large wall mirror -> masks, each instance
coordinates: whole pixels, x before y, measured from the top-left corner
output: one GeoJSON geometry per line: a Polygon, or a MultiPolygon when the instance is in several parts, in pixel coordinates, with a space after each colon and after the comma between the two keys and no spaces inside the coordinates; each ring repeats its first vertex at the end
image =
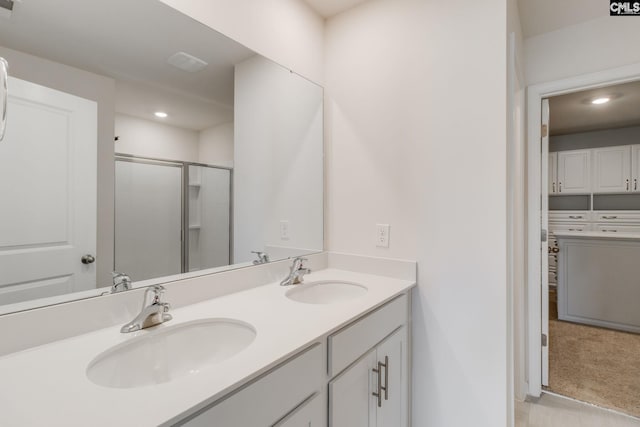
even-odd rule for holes
{"type": "Polygon", "coordinates": [[[0,54],[8,63],[8,98],[5,136],[0,143],[0,314],[108,293],[114,283],[114,271],[130,276],[134,287],[316,252],[323,250],[323,125],[322,88],[156,0],[116,1],[80,0],[30,0],[21,2],[3,1],[0,10],[0,54]]]}

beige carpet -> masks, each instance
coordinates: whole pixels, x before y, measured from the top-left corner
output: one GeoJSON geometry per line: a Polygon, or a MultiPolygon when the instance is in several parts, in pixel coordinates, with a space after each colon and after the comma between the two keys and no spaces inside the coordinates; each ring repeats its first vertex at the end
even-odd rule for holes
{"type": "Polygon", "coordinates": [[[554,293],[550,297],[549,389],[554,392],[580,400],[640,417],[640,335],[575,324],[557,320],[557,312],[554,293]]]}

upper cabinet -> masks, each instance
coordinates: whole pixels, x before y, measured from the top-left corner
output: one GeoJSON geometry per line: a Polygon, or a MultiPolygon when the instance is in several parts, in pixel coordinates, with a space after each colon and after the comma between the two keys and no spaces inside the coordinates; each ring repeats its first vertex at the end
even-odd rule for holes
{"type": "Polygon", "coordinates": [[[549,191],[548,189],[549,194],[557,194],[558,190],[558,181],[557,183],[558,175],[557,165],[558,159],[558,152],[549,153],[549,161],[548,165],[549,179],[548,178],[549,191]]]}
{"type": "Polygon", "coordinates": [[[591,150],[574,150],[558,152],[557,165],[557,194],[582,194],[591,192],[590,179],[590,168],[591,150]]]}
{"type": "Polygon", "coordinates": [[[636,192],[640,192],[640,145],[632,145],[631,148],[631,177],[632,181],[631,186],[631,191],[636,192]]]}
{"type": "Polygon", "coordinates": [[[631,180],[632,146],[616,146],[614,147],[598,148],[593,150],[593,180],[594,182],[593,193],[617,193],[631,191],[632,189],[631,180]]]}

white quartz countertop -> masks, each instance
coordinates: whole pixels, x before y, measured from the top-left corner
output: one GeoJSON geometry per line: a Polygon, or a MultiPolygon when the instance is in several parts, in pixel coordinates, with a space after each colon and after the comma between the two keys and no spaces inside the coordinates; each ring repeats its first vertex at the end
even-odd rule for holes
{"type": "Polygon", "coordinates": [[[626,240],[640,240],[640,233],[609,232],[593,231],[576,232],[566,231],[554,231],[554,235],[558,238],[572,238],[595,239],[603,239],[626,240]]]}
{"type": "Polygon", "coordinates": [[[0,425],[13,427],[26,426],[116,426],[121,425],[156,426],[190,413],[190,409],[201,403],[212,403],[240,385],[258,376],[325,335],[342,327],[358,317],[411,288],[416,284],[412,281],[326,268],[306,276],[304,281],[335,280],[356,282],[367,287],[368,291],[363,297],[339,303],[327,304],[306,304],[289,300],[284,293],[292,287],[282,287],[276,282],[173,310],[173,320],[163,325],[130,334],[121,334],[119,325],[8,355],[0,358],[0,425]],[[242,320],[254,326],[258,334],[249,347],[233,357],[192,375],[182,376],[164,384],[128,389],[105,388],[92,383],[86,376],[86,368],[94,358],[111,347],[161,328],[195,320],[209,318],[226,318],[242,320]]]}

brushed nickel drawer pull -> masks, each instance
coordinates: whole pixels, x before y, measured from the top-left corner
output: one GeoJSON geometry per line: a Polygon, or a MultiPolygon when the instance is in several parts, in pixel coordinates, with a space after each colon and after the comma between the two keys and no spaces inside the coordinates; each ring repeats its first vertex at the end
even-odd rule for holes
{"type": "Polygon", "coordinates": [[[555,193],[556,191],[556,184],[554,181],[552,184],[552,193],[555,193]]]}
{"type": "Polygon", "coordinates": [[[382,363],[381,362],[377,362],[377,369],[373,369],[371,370],[377,374],[377,392],[374,392],[371,394],[377,398],[377,403],[378,407],[382,407],[382,384],[381,367],[382,363]]]}
{"type": "Polygon", "coordinates": [[[634,191],[638,190],[637,189],[637,179],[634,179],[634,191]]]}
{"type": "Polygon", "coordinates": [[[385,363],[381,365],[384,366],[385,370],[385,385],[382,389],[384,390],[385,398],[385,400],[388,400],[389,386],[389,378],[388,380],[389,375],[388,370],[389,372],[389,360],[388,356],[385,356],[385,363]]]}
{"type": "Polygon", "coordinates": [[[627,179],[626,182],[626,189],[628,192],[630,188],[629,187],[629,179],[627,179]]]}
{"type": "Polygon", "coordinates": [[[602,219],[616,219],[619,217],[615,216],[602,216],[602,219]]]}
{"type": "Polygon", "coordinates": [[[569,218],[572,219],[581,219],[584,217],[580,215],[574,216],[576,215],[570,215],[569,218]]]}

